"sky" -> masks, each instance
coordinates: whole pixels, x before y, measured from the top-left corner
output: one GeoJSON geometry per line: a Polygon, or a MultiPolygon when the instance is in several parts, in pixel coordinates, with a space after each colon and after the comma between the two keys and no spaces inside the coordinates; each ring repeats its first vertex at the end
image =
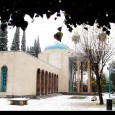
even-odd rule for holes
{"type": "MultiPolygon", "coordinates": [[[[54,39],[53,35],[58,31],[57,28],[63,25],[62,30],[63,34],[62,43],[66,44],[71,47],[71,45],[74,49],[74,44],[72,42],[72,33],[69,32],[66,26],[66,25],[63,24],[64,19],[64,15],[62,13],[61,17],[58,17],[57,20],[54,19],[56,15],[56,14],[52,16],[48,19],[44,14],[44,16],[42,19],[41,17],[32,19],[27,15],[25,16],[25,20],[29,23],[27,28],[26,31],[26,46],[33,46],[34,44],[34,40],[39,36],[40,43],[41,49],[43,52],[44,50],[44,49],[47,45],[52,43],[53,42],[58,40],[54,39]]],[[[12,28],[14,27],[9,27],[8,30],[8,48],[10,49],[12,41],[13,40],[16,27],[12,28]]],[[[110,36],[112,39],[113,44],[115,44],[115,24],[111,24],[111,36],[110,36]]],[[[21,29],[20,40],[20,45],[21,43],[22,35],[22,31],[21,29]]],[[[106,71],[107,71],[106,67],[105,70],[106,71]]],[[[76,29],[79,30],[79,29],[80,28],[76,29]]]]}
{"type": "MultiPolygon", "coordinates": [[[[43,51],[46,46],[51,43],[55,41],[58,41],[54,39],[53,35],[57,32],[58,32],[57,28],[61,26],[62,26],[63,23],[62,31],[63,33],[62,43],[68,44],[68,46],[71,41],[71,34],[73,34],[69,32],[65,25],[66,24],[63,24],[64,19],[63,13],[60,18],[59,16],[56,21],[55,19],[54,19],[56,15],[55,13],[54,15],[49,18],[48,20],[45,14],[43,18],[40,18],[42,17],[32,19],[27,15],[25,16],[25,20],[29,23],[27,28],[26,31],[26,45],[28,46],[32,46],[34,44],[34,40],[39,36],[40,44],[42,51],[43,51]]],[[[9,27],[8,30],[8,47],[10,48],[12,41],[13,40],[16,27],[12,28],[14,27],[9,27]]],[[[20,38],[20,42],[22,38],[22,31],[21,29],[20,38]]]]}
{"type": "MultiPolygon", "coordinates": [[[[67,28],[66,25],[63,24],[64,20],[64,16],[62,13],[60,18],[59,16],[56,21],[55,19],[54,19],[56,15],[56,14],[52,16],[48,19],[44,14],[44,16],[42,19],[41,17],[32,19],[27,15],[25,16],[25,20],[29,23],[27,28],[26,31],[26,46],[33,46],[34,44],[34,40],[39,36],[41,50],[44,51],[44,49],[47,45],[52,43],[53,42],[58,40],[54,39],[53,35],[57,32],[58,32],[57,28],[63,25],[62,29],[63,35],[62,39],[62,43],[66,44],[72,48],[75,49],[75,46],[73,42],[72,41],[72,37],[74,30],[75,32],[75,27],[73,31],[73,32],[70,33],[67,28]]],[[[10,49],[12,41],[13,40],[16,27],[12,28],[10,26],[8,29],[8,48],[10,49]]],[[[112,39],[112,43],[115,44],[115,24],[111,24],[111,36],[110,36],[112,39]]],[[[21,31],[20,37],[20,41],[21,43],[22,35],[22,29],[21,31]]],[[[78,27],[77,30],[78,30],[82,27],[78,27]]]]}

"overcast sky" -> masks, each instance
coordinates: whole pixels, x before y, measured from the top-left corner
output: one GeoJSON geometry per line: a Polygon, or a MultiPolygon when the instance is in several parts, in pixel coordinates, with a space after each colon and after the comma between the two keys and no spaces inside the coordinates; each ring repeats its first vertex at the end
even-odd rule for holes
{"type": "MultiPolygon", "coordinates": [[[[43,52],[44,48],[48,45],[46,44],[49,44],[54,41],[56,41],[53,36],[56,32],[58,32],[57,28],[61,26],[62,26],[64,20],[64,16],[63,15],[56,20],[54,20],[54,19],[56,15],[54,15],[49,19],[48,20],[44,14],[44,17],[43,18],[39,17],[40,18],[35,18],[34,21],[27,15],[25,17],[25,21],[26,19],[29,23],[29,24],[26,30],[26,42],[27,46],[30,46],[34,44],[34,39],[38,37],[39,36],[41,48],[43,52]]],[[[62,43],[69,44],[71,41],[71,34],[68,30],[64,24],[62,30],[63,34],[62,43]]],[[[9,29],[8,30],[8,46],[10,47],[14,36],[15,30],[17,28],[11,28],[9,29]]],[[[21,29],[20,40],[22,39],[22,31],[21,29]]]]}
{"type": "MultiPolygon", "coordinates": [[[[39,17],[40,18],[34,18],[34,20],[32,20],[27,14],[25,17],[25,21],[26,19],[29,23],[28,26],[26,30],[26,45],[28,46],[32,46],[34,43],[34,39],[38,37],[38,35],[40,40],[40,44],[42,51],[43,51],[46,46],[51,43],[55,41],[58,41],[54,39],[53,35],[58,31],[57,28],[63,25],[62,31],[63,33],[62,43],[64,43],[68,45],[68,46],[72,46],[74,49],[74,45],[72,41],[72,34],[74,31],[71,33],[69,32],[67,28],[63,23],[64,19],[64,15],[62,14],[60,18],[59,16],[57,20],[54,19],[56,15],[56,14],[52,16],[51,15],[50,19],[46,19],[48,18],[44,15],[44,17],[43,18],[39,17]]],[[[14,37],[15,29],[17,28],[11,28],[13,29],[8,29],[8,47],[10,48],[12,41],[14,37]]],[[[111,34],[111,38],[113,39],[113,45],[115,42],[115,24],[110,24],[112,25],[111,32],[112,30],[111,34]]],[[[22,31],[21,29],[20,40],[21,42],[22,36],[22,31]]],[[[81,29],[80,28],[79,26],[77,30],[81,29]]]]}

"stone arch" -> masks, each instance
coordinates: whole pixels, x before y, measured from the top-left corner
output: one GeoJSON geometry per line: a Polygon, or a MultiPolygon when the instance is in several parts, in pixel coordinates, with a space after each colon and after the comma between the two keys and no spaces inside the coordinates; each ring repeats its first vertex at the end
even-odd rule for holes
{"type": "Polygon", "coordinates": [[[45,93],[45,73],[43,69],[41,72],[41,95],[44,95],[45,93]]]}
{"type": "Polygon", "coordinates": [[[59,77],[60,76],[56,75],[56,93],[58,93],[58,88],[59,84],[58,86],[59,81],[59,77]]]}
{"type": "Polygon", "coordinates": [[[49,80],[48,76],[48,72],[46,70],[45,75],[45,95],[49,94],[48,93],[48,84],[49,80]]]}
{"type": "Polygon", "coordinates": [[[41,95],[41,70],[39,69],[37,69],[37,73],[36,84],[36,95],[41,95]]]}
{"type": "Polygon", "coordinates": [[[58,92],[58,75],[55,74],[47,71],[41,70],[39,67],[37,70],[36,85],[36,95],[40,96],[38,95],[44,95],[56,93],[58,92]]]}
{"type": "Polygon", "coordinates": [[[51,72],[49,72],[49,82],[48,89],[48,93],[51,94],[51,72]]]}
{"type": "Polygon", "coordinates": [[[51,92],[53,95],[54,91],[54,73],[52,73],[51,76],[51,92]]]}
{"type": "Polygon", "coordinates": [[[56,77],[57,77],[55,73],[54,75],[54,93],[56,93],[56,85],[57,87],[56,82],[57,84],[56,79],[57,81],[56,77]]]}

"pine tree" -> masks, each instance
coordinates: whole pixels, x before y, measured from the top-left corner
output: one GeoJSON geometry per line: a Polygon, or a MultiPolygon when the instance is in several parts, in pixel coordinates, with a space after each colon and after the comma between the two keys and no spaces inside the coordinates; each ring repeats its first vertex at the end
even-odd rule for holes
{"type": "Polygon", "coordinates": [[[26,34],[24,30],[23,33],[21,44],[21,51],[26,51],[26,34]]]}
{"type": "Polygon", "coordinates": [[[41,49],[39,41],[39,36],[37,40],[35,38],[34,44],[35,56],[36,57],[38,57],[38,55],[41,51],[41,49]]]}
{"type": "Polygon", "coordinates": [[[107,89],[107,78],[105,74],[102,74],[101,82],[102,88],[102,92],[106,92],[107,91],[106,87],[107,89]]]}
{"type": "Polygon", "coordinates": [[[7,37],[8,39],[7,32],[8,34],[7,29],[6,27],[4,31],[1,29],[1,24],[0,26],[0,51],[7,51],[8,49],[7,45],[8,41],[8,40],[7,37]]]}
{"type": "Polygon", "coordinates": [[[36,55],[35,52],[33,45],[31,48],[31,55],[35,56],[36,55]]]}
{"type": "Polygon", "coordinates": [[[33,46],[30,46],[30,54],[33,56],[35,56],[35,51],[33,46]]]}
{"type": "Polygon", "coordinates": [[[30,48],[29,54],[32,54],[32,47],[30,45],[30,47],[29,50],[30,48]]]}
{"type": "Polygon", "coordinates": [[[34,45],[35,57],[37,57],[37,42],[35,38],[34,45]]]}
{"type": "Polygon", "coordinates": [[[11,50],[18,51],[20,50],[20,27],[16,27],[16,29],[13,41],[11,46],[11,50]]]}
{"type": "Polygon", "coordinates": [[[15,48],[15,39],[13,39],[11,46],[11,48],[9,49],[14,50],[15,48]]]}
{"type": "Polygon", "coordinates": [[[30,53],[30,50],[28,46],[27,47],[27,51],[25,52],[30,53]]]}

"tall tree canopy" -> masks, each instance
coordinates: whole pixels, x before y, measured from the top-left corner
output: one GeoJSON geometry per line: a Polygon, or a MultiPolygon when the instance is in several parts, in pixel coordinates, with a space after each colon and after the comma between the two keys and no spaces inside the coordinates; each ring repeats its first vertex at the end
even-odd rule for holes
{"type": "Polygon", "coordinates": [[[27,32],[23,31],[23,34],[21,42],[21,51],[26,51],[26,33],[27,32]]]}
{"type": "Polygon", "coordinates": [[[17,27],[15,32],[13,42],[12,40],[11,48],[10,49],[14,51],[19,51],[20,49],[20,27],[17,27]]]}
{"type": "Polygon", "coordinates": [[[109,65],[110,70],[110,74],[111,86],[111,91],[115,91],[115,60],[113,60],[109,65]]]}
{"type": "Polygon", "coordinates": [[[96,77],[97,87],[100,103],[100,104],[104,104],[103,100],[102,91],[102,87],[101,80],[103,76],[103,70],[106,64],[113,55],[115,51],[112,45],[112,43],[109,43],[108,38],[109,40],[109,38],[106,33],[103,32],[102,29],[97,28],[97,23],[95,23],[94,26],[90,27],[92,26],[87,26],[88,30],[87,30],[82,27],[80,32],[78,31],[76,32],[75,30],[74,36],[73,34],[72,39],[77,46],[77,52],[75,53],[79,54],[79,59],[83,59],[82,58],[89,61],[90,65],[90,69],[94,72],[96,77]]]}
{"type": "Polygon", "coordinates": [[[34,45],[35,57],[38,57],[38,55],[41,51],[40,42],[39,43],[39,38],[38,36],[37,41],[35,38],[34,45]]]}
{"type": "MultiPolygon", "coordinates": [[[[8,35],[7,28],[3,31],[2,30],[0,27],[0,51],[7,51],[8,49],[7,45],[8,41],[8,40],[7,37],[8,39],[7,33],[8,35]]],[[[1,28],[1,23],[0,26],[1,28]]]]}
{"type": "MultiPolygon", "coordinates": [[[[56,0],[0,0],[0,14],[2,23],[5,20],[10,25],[21,27],[24,31],[29,23],[24,20],[25,13],[26,14],[27,14],[32,18],[35,16],[43,16],[43,14],[46,14],[47,18],[48,18],[55,13],[57,13],[57,17],[55,19],[59,16],[60,16],[60,11],[63,11],[65,15],[65,23],[70,31],[72,31],[72,25],[76,27],[76,24],[81,24],[85,23],[86,24],[93,25],[96,20],[99,24],[98,27],[103,27],[104,31],[106,31],[108,35],[109,33],[108,29],[110,28],[110,22],[115,22],[114,16],[115,18],[115,12],[114,1],[102,1],[102,2],[95,0],[96,1],[92,0],[56,0]]],[[[6,26],[6,22],[5,24],[4,22],[2,27],[4,30],[4,26],[6,26]]]]}

